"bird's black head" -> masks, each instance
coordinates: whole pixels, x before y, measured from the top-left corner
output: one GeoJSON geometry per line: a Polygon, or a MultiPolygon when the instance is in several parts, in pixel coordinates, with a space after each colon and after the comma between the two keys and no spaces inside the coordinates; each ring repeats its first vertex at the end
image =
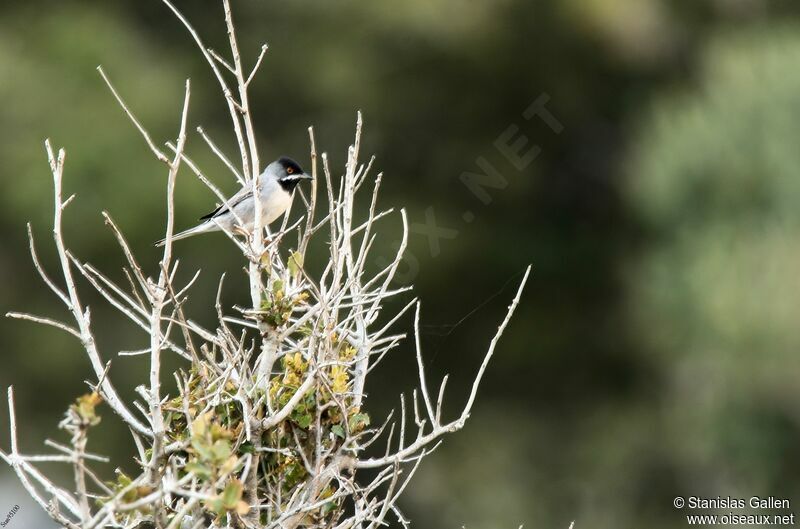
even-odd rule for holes
{"type": "Polygon", "coordinates": [[[274,172],[280,185],[287,191],[292,192],[299,182],[305,179],[311,179],[311,176],[306,174],[297,162],[290,158],[285,156],[280,158],[271,164],[274,168],[274,172]]]}

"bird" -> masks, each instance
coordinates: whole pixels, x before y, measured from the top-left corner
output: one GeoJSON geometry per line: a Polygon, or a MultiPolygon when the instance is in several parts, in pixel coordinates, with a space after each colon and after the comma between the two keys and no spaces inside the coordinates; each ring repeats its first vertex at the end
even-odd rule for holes
{"type": "MultiPolygon", "coordinates": [[[[289,157],[282,156],[268,165],[259,176],[259,199],[261,203],[261,226],[266,227],[285,213],[291,203],[294,189],[302,180],[309,180],[313,177],[305,173],[298,163],[289,157]]],[[[251,185],[246,185],[224,203],[208,214],[200,217],[201,223],[194,227],[173,235],[172,242],[199,234],[223,230],[229,232],[238,229],[248,231],[253,230],[255,208],[251,185]]],[[[166,239],[161,239],[155,246],[164,246],[166,239]]]]}

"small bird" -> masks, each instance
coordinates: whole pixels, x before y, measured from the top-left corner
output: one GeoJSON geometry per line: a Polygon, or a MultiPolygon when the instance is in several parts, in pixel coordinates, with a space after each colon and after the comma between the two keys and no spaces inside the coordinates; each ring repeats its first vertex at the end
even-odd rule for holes
{"type": "MultiPolygon", "coordinates": [[[[297,162],[287,157],[282,157],[269,164],[259,177],[259,199],[261,203],[261,226],[265,227],[283,215],[291,203],[294,189],[301,181],[312,177],[304,172],[297,162]]],[[[222,230],[231,232],[237,229],[252,230],[254,222],[255,204],[252,198],[252,187],[247,185],[212,212],[200,218],[203,222],[192,228],[173,235],[172,240],[179,240],[198,234],[222,230]],[[229,204],[233,212],[228,209],[229,204]]],[[[165,239],[156,242],[156,246],[164,246],[165,239]]]]}

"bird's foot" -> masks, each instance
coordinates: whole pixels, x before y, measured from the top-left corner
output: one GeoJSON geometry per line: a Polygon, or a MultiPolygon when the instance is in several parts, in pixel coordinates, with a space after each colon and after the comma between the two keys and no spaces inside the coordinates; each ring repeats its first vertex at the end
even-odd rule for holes
{"type": "Polygon", "coordinates": [[[249,231],[240,226],[236,225],[232,230],[232,231],[235,235],[239,235],[245,238],[248,238],[250,234],[249,231]]]}

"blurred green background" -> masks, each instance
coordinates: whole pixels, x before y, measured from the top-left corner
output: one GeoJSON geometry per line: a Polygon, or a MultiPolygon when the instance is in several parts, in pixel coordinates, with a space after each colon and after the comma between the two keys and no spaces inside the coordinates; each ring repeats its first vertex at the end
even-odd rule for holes
{"type": "MultiPolygon", "coordinates": [[[[435,380],[451,372],[450,405],[457,409],[526,264],[535,266],[522,303],[494,358],[470,422],[422,466],[402,505],[417,528],[566,528],[576,518],[578,528],[683,527],[686,522],[671,505],[674,495],[800,497],[800,384],[800,273],[800,6],[789,0],[508,0],[309,1],[234,1],[244,56],[252,63],[263,41],[271,46],[251,93],[263,160],[287,153],[308,165],[307,126],[315,125],[318,145],[342,169],[358,109],[365,114],[364,152],[377,154],[377,167],[385,173],[383,205],[407,208],[414,228],[402,281],[413,281],[423,302],[423,345],[435,380]],[[488,162],[506,184],[475,194],[461,179],[488,162]],[[511,144],[524,135],[536,158],[517,165],[495,146],[505,131],[511,144]],[[540,118],[522,115],[538,99],[561,127],[540,118]]],[[[159,143],[176,135],[184,78],[194,81],[190,129],[202,124],[232,157],[235,147],[216,84],[181,26],[159,1],[10,0],[0,5],[0,311],[19,310],[57,317],[67,315],[34,274],[27,251],[25,221],[32,221],[45,266],[56,272],[51,243],[52,185],[42,144],[45,136],[67,149],[65,192],[79,193],[66,215],[66,237],[75,253],[121,280],[122,259],[99,215],[106,208],[125,232],[152,274],[158,256],[151,243],[163,234],[165,173],[110,96],[94,67],[101,64],[159,143]]],[[[61,438],[55,423],[90,375],[89,363],[69,336],[31,324],[2,320],[0,386],[15,384],[23,448],[35,452],[44,438],[61,438]]],[[[235,249],[221,235],[178,243],[185,276],[202,267],[191,315],[208,321],[218,275],[227,270],[228,305],[248,299],[235,249]]],[[[416,381],[412,351],[406,346],[387,359],[368,384],[372,414],[389,409],[416,381]]],[[[115,315],[101,312],[102,302],[84,287],[104,357],[143,346],[145,338],[115,315]]],[[[214,202],[214,197],[185,170],[177,183],[178,226],[188,226],[214,202]]],[[[177,2],[211,46],[223,51],[226,40],[218,2],[177,2]]],[[[109,414],[89,448],[111,454],[128,454],[127,436],[109,414]]],[[[143,359],[115,358],[111,374],[126,396],[147,377],[143,359]]],[[[236,184],[194,133],[188,151],[222,188],[233,193],[236,184]]],[[[375,261],[392,256],[400,226],[395,217],[384,221],[375,261]]],[[[6,448],[7,411],[0,405],[0,443],[6,448]]],[[[3,487],[11,487],[12,472],[3,469],[3,487]]]]}

